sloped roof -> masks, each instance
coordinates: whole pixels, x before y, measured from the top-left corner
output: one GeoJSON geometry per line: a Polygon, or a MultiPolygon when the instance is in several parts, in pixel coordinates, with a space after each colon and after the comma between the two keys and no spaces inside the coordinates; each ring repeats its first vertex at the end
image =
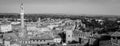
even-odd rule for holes
{"type": "Polygon", "coordinates": [[[44,36],[37,37],[37,36],[30,38],[32,40],[52,40],[53,38],[53,37],[48,35],[44,35],[44,36]]]}
{"type": "Polygon", "coordinates": [[[80,36],[78,35],[85,36],[90,36],[90,32],[83,32],[77,31],[73,31],[74,36],[80,36]]]}
{"type": "Polygon", "coordinates": [[[120,32],[116,31],[118,32],[114,32],[111,36],[120,36],[120,32]]]}
{"type": "Polygon", "coordinates": [[[57,35],[53,38],[62,38],[58,35],[57,35]]]}
{"type": "Polygon", "coordinates": [[[13,39],[19,39],[17,35],[18,34],[12,33],[6,33],[8,34],[4,34],[3,37],[3,38],[7,40],[9,36],[10,37],[13,39]]]}

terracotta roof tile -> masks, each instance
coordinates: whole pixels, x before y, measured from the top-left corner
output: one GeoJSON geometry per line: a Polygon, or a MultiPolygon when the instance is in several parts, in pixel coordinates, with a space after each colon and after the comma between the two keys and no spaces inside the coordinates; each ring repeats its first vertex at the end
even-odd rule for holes
{"type": "Polygon", "coordinates": [[[110,36],[120,36],[120,32],[115,32],[110,36]]]}

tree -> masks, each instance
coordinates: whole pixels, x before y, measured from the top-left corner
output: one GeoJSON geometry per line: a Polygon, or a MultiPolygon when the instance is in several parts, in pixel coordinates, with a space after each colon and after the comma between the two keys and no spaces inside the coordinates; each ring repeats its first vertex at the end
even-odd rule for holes
{"type": "Polygon", "coordinates": [[[62,38],[62,42],[66,42],[66,35],[64,32],[57,34],[62,38]]]}
{"type": "Polygon", "coordinates": [[[71,42],[69,43],[71,44],[73,44],[80,43],[74,40],[71,42]]]}

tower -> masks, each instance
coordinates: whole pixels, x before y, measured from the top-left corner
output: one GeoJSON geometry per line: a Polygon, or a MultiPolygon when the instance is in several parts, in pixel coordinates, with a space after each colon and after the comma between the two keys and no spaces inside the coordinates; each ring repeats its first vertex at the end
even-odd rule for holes
{"type": "Polygon", "coordinates": [[[21,24],[21,28],[20,37],[23,37],[24,35],[24,30],[25,32],[24,27],[25,29],[24,22],[24,8],[22,0],[18,0],[20,1],[20,12],[21,24]]]}
{"type": "Polygon", "coordinates": [[[38,22],[41,22],[41,18],[38,18],[38,22]]]}
{"type": "Polygon", "coordinates": [[[68,43],[72,41],[73,39],[73,31],[71,30],[66,30],[66,43],[68,43]]]}
{"type": "Polygon", "coordinates": [[[20,0],[21,4],[20,5],[20,9],[21,11],[20,10],[21,22],[21,28],[24,29],[24,9],[23,2],[20,0]]]}
{"type": "Polygon", "coordinates": [[[66,32],[66,43],[72,42],[74,38],[73,37],[73,33],[74,35],[73,31],[75,30],[75,23],[71,23],[74,25],[69,26],[63,30],[66,32]]]}

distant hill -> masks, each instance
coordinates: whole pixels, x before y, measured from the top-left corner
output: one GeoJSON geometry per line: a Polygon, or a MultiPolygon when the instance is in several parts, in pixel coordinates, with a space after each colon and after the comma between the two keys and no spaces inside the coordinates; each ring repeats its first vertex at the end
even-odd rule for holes
{"type": "Polygon", "coordinates": [[[18,15],[18,13],[0,13],[0,15],[18,15]]]}
{"type": "MultiPolygon", "coordinates": [[[[104,17],[102,18],[107,17],[115,17],[120,18],[120,15],[87,15],[83,14],[79,15],[75,15],[61,14],[25,14],[25,18],[40,18],[38,17],[45,18],[47,17],[50,18],[48,17],[53,18],[70,18],[77,19],[81,19],[85,17],[92,18],[97,18],[104,17]]],[[[20,18],[20,15],[17,13],[0,13],[0,18],[20,18]]]]}

